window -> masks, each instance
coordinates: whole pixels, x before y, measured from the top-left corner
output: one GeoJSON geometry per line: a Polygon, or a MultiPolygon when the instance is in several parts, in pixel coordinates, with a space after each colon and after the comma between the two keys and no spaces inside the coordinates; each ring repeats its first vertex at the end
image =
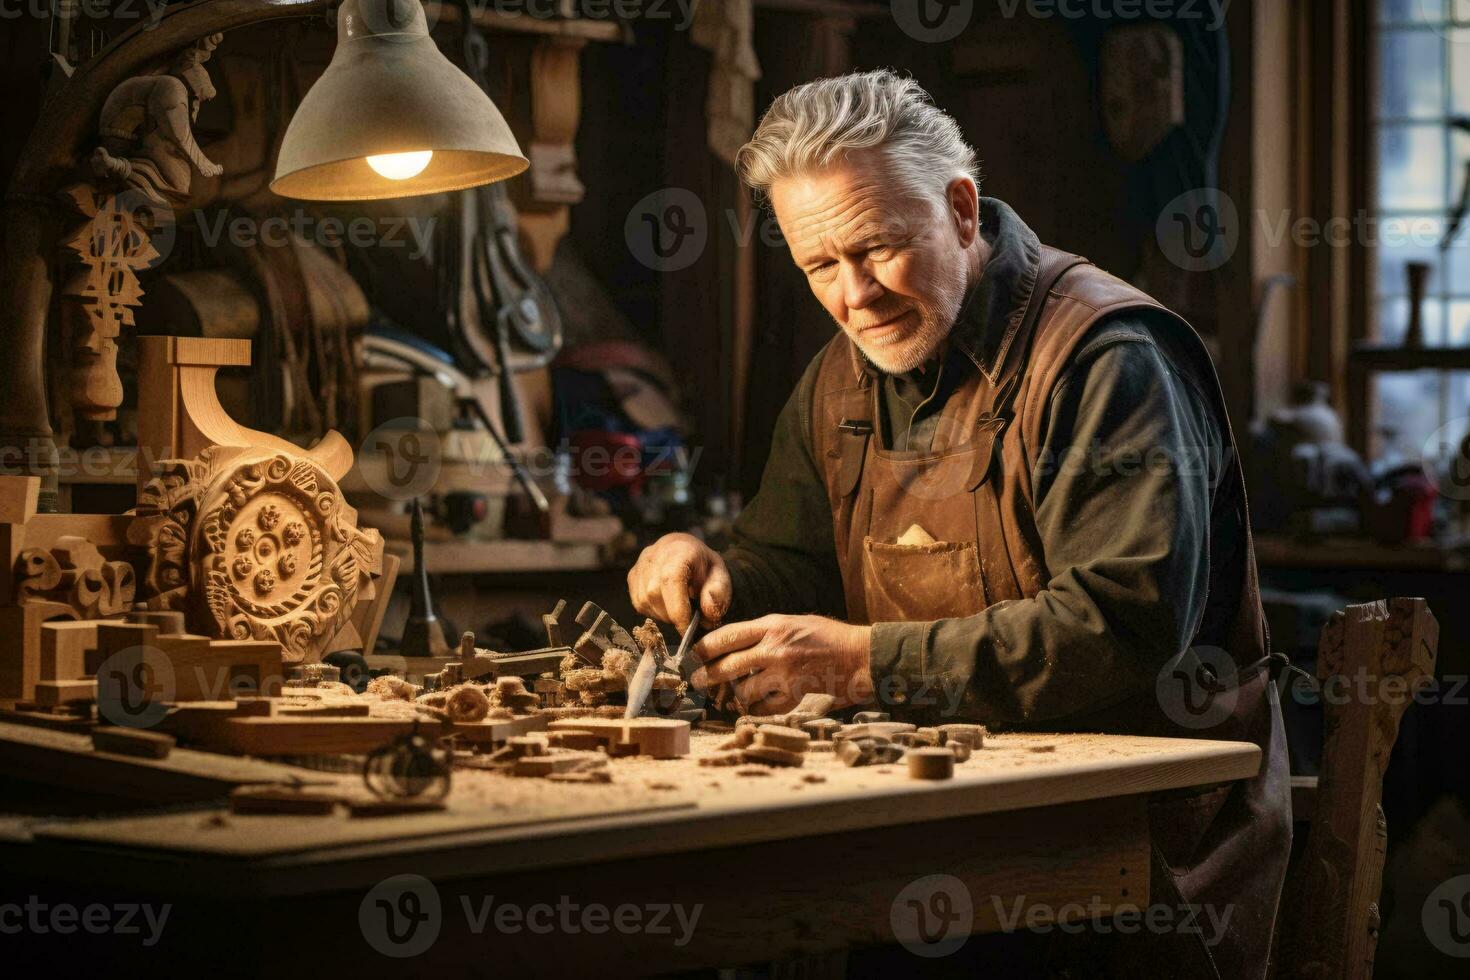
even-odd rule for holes
{"type": "MultiPolygon", "coordinates": [[[[1378,78],[1376,116],[1376,151],[1378,163],[1375,310],[1379,344],[1398,345],[1404,342],[1410,314],[1406,267],[1409,262],[1427,262],[1430,270],[1421,316],[1425,345],[1470,347],[1470,220],[1444,255],[1438,246],[1448,215],[1470,183],[1470,130],[1452,125],[1457,118],[1470,123],[1470,0],[1378,0],[1378,78]]],[[[1377,410],[1379,452],[1415,459],[1427,452],[1438,455],[1463,436],[1470,411],[1470,371],[1434,370],[1375,374],[1372,380],[1377,410]]]]}

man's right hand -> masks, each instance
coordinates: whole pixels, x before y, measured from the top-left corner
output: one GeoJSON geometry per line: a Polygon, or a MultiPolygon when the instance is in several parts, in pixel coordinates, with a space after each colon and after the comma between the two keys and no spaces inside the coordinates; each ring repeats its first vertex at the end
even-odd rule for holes
{"type": "Polygon", "coordinates": [[[732,582],[723,558],[695,536],[684,533],[667,534],[644,550],[628,576],[629,593],[635,610],[640,614],[670,623],[681,633],[686,629],[693,614],[691,596],[698,595],[701,619],[708,628],[718,625],[728,610],[732,599],[732,582]]]}

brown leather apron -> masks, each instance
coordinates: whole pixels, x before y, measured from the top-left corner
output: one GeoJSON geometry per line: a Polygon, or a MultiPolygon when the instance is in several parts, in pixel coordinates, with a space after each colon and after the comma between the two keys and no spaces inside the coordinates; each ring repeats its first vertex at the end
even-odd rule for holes
{"type": "MultiPolygon", "coordinates": [[[[1010,320],[990,372],[980,365],[944,404],[929,451],[887,451],[874,431],[880,418],[874,374],[843,334],[822,355],[811,418],[814,452],[827,485],[850,622],[926,621],[975,615],[1000,602],[1036,596],[1050,577],[1032,511],[1031,475],[1037,462],[1046,405],[1071,356],[1094,324],[1119,311],[1147,309],[1162,313],[1175,329],[1172,340],[1196,375],[1213,385],[1213,407],[1224,434],[1229,469],[1215,491],[1211,530],[1243,538],[1243,546],[1211,565],[1211,594],[1237,597],[1229,608],[1205,612],[1220,629],[1218,639],[1241,670],[1233,714],[1202,732],[1177,725],[1164,714],[1152,689],[1088,719],[1047,719],[1049,730],[1098,731],[1253,741],[1263,749],[1262,770],[1255,779],[1188,793],[1159,795],[1149,801],[1154,853],[1152,904],[1202,907],[1229,918],[1223,939],[1211,945],[1187,930],[1059,944],[1057,953],[1069,959],[1083,950],[1090,969],[1145,971],[1145,975],[1263,977],[1290,843],[1289,776],[1275,687],[1261,665],[1269,646],[1260,605],[1242,477],[1213,365],[1194,330],[1143,293],[1072,255],[1045,247],[1023,312],[1010,320]],[[935,541],[899,545],[898,540],[916,523],[935,541]]],[[[1067,684],[1069,679],[1053,674],[1044,683],[1067,684]]]]}

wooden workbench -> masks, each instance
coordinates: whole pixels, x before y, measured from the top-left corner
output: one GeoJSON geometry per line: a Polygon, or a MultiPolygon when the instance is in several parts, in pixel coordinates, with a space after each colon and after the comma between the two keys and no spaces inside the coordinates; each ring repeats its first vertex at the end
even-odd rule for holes
{"type": "MultiPolygon", "coordinates": [[[[360,975],[401,974],[406,961],[383,956],[364,938],[368,930],[382,944],[383,881],[409,873],[437,897],[437,937],[412,963],[412,975],[456,974],[481,961],[498,976],[581,973],[617,976],[779,959],[852,945],[893,942],[914,882],[931,875],[951,875],[970,896],[961,930],[992,932],[1019,906],[1077,918],[1148,903],[1149,849],[1144,794],[1246,778],[1257,772],[1260,752],[1251,744],[1116,736],[997,735],[947,782],[913,781],[902,765],[847,769],[829,754],[811,753],[801,769],[713,768],[696,764],[720,739],[696,732],[693,757],[679,760],[613,759],[610,785],[571,785],[459,770],[447,813],[383,818],[240,816],[210,808],[84,820],[12,819],[0,824],[0,855],[12,887],[59,902],[171,901],[171,918],[157,946],[133,949],[144,961],[207,965],[227,949],[231,972],[277,971],[284,958],[301,972],[351,970],[360,975]],[[681,945],[673,933],[504,932],[479,917],[486,901],[519,906],[703,906],[691,939],[681,945]]],[[[47,957],[85,956],[88,936],[50,937],[47,957]]],[[[130,952],[114,936],[107,957],[130,952]]],[[[386,886],[390,905],[402,894],[395,881],[386,886]]]]}

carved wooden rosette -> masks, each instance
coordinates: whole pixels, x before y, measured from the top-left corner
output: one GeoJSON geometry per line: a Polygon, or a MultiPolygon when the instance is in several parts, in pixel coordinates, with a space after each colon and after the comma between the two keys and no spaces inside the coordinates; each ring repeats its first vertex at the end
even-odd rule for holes
{"type": "Polygon", "coordinates": [[[215,446],[193,461],[171,461],[141,495],[134,535],[152,550],[152,564],[147,579],[152,607],[184,609],[192,629],[218,638],[278,640],[288,663],[317,660],[361,599],[370,597],[381,541],[376,531],[358,528],[356,514],[329,475],[313,461],[290,453],[215,446]]]}

